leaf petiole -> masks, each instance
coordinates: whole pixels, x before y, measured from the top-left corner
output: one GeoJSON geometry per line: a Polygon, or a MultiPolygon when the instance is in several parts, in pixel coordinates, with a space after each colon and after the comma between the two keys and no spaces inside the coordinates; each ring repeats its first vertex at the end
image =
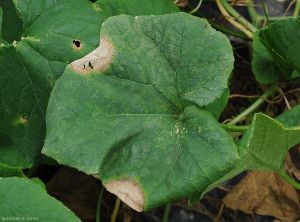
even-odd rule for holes
{"type": "Polygon", "coordinates": [[[104,186],[102,186],[100,191],[97,204],[96,215],[96,222],[100,222],[101,220],[101,208],[102,204],[103,196],[105,190],[104,186]]]}
{"type": "Polygon", "coordinates": [[[233,8],[227,1],[228,0],[219,0],[219,1],[221,4],[226,10],[229,14],[235,18],[235,20],[245,27],[247,29],[253,33],[257,31],[256,27],[248,21],[233,8]]]}
{"type": "Polygon", "coordinates": [[[252,21],[256,27],[259,25],[259,19],[258,15],[254,6],[254,4],[253,0],[248,0],[248,4],[247,5],[248,11],[252,21]]]}
{"type": "Polygon", "coordinates": [[[262,105],[265,100],[266,99],[272,95],[276,91],[277,87],[276,85],[273,85],[259,98],[250,106],[237,116],[232,120],[230,121],[228,125],[233,125],[239,122],[254,111],[260,106],[262,105]]]}
{"type": "Polygon", "coordinates": [[[226,131],[233,132],[243,132],[245,131],[250,127],[246,125],[244,126],[238,126],[230,124],[221,124],[221,125],[226,131]]]}
{"type": "MultiPolygon", "coordinates": [[[[250,30],[245,27],[240,23],[233,17],[231,16],[225,7],[222,3],[222,0],[216,0],[217,5],[221,13],[228,22],[230,23],[235,27],[244,33],[248,38],[253,39],[253,34],[250,30]]],[[[231,7],[227,2],[226,3],[228,6],[231,7]]]]}
{"type": "Polygon", "coordinates": [[[167,205],[166,203],[163,214],[162,222],[168,222],[169,215],[171,207],[171,203],[168,203],[167,205]]]}
{"type": "Polygon", "coordinates": [[[118,215],[121,202],[121,201],[117,196],[116,200],[113,212],[111,218],[111,222],[116,222],[117,217],[118,215]]]}
{"type": "Polygon", "coordinates": [[[295,189],[300,190],[300,183],[291,177],[286,173],[284,169],[282,169],[279,171],[279,175],[287,182],[295,188],[295,189]]]}
{"type": "Polygon", "coordinates": [[[300,0],[297,0],[296,3],[293,15],[294,18],[297,18],[299,16],[300,10],[300,0]]]}

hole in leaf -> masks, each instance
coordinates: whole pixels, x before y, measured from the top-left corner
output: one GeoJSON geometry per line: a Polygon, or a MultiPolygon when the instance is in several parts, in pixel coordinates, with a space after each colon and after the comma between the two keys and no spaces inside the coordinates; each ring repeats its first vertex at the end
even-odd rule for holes
{"type": "Polygon", "coordinates": [[[73,48],[77,50],[80,50],[82,47],[82,42],[79,40],[74,39],[73,42],[73,48]]]}
{"type": "Polygon", "coordinates": [[[89,60],[88,64],[91,69],[93,69],[93,66],[91,62],[89,60]]]}

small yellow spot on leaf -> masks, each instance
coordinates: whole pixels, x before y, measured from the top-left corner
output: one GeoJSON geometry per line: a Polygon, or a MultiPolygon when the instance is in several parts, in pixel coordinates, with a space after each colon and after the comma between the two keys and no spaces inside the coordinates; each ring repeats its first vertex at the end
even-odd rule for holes
{"type": "Polygon", "coordinates": [[[15,125],[23,125],[27,124],[28,120],[27,117],[20,117],[15,120],[15,125]]]}

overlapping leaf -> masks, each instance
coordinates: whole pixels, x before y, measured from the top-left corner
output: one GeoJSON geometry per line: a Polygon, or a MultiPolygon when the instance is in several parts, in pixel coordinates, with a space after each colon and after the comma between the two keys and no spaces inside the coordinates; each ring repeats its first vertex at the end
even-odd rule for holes
{"type": "Polygon", "coordinates": [[[102,25],[100,47],[85,57],[71,64],[56,84],[51,97],[47,113],[47,134],[43,153],[52,157],[59,162],[76,168],[87,173],[100,176],[107,189],[116,194],[132,207],[139,211],[152,208],[171,200],[190,195],[204,189],[230,170],[238,157],[237,149],[232,139],[219,125],[213,116],[203,108],[220,97],[227,86],[227,82],[233,66],[233,56],[230,44],[224,35],[213,30],[207,21],[182,13],[168,15],[135,17],[122,15],[110,18],[102,25]]]}
{"type": "Polygon", "coordinates": [[[23,30],[22,26],[22,22],[19,17],[18,17],[16,12],[16,8],[15,8],[12,0],[1,0],[0,2],[0,6],[3,10],[4,14],[3,17],[3,21],[1,26],[3,30],[2,32],[2,36],[8,43],[12,43],[15,40],[20,40],[23,30]]]}
{"type": "Polygon", "coordinates": [[[254,74],[257,81],[264,84],[275,83],[278,81],[282,74],[276,63],[273,59],[270,53],[265,46],[261,41],[258,34],[259,30],[258,32],[254,34],[253,43],[252,42],[253,57],[251,62],[252,64],[252,69],[254,74]]]}
{"type": "Polygon", "coordinates": [[[279,20],[269,25],[269,27],[263,29],[258,32],[253,44],[254,50],[252,66],[257,80],[263,83],[270,83],[275,82],[278,78],[285,79],[290,79],[300,77],[300,20],[293,18],[279,20]]]}
{"type": "Polygon", "coordinates": [[[243,156],[248,156],[251,164],[249,164],[249,169],[258,170],[266,170],[278,172],[282,167],[285,156],[290,148],[300,142],[300,128],[286,128],[281,124],[275,120],[263,114],[256,114],[253,120],[253,122],[249,130],[245,134],[241,141],[240,148],[240,154],[243,156]]]}
{"type": "Polygon", "coordinates": [[[127,14],[135,16],[142,15],[147,15],[152,14],[152,15],[172,13],[178,11],[178,9],[175,4],[173,4],[172,0],[150,0],[152,1],[146,0],[125,0],[127,1],[122,0],[118,0],[113,2],[113,4],[111,0],[98,0],[96,3],[99,7],[105,11],[110,16],[123,14],[127,14]]]}
{"type": "Polygon", "coordinates": [[[70,222],[79,222],[80,220],[76,217],[74,213],[72,212],[61,203],[54,198],[49,196],[43,186],[36,182],[28,179],[22,178],[17,178],[13,177],[11,178],[0,178],[0,214],[3,221],[42,221],[55,222],[59,221],[70,222]]]}
{"type": "Polygon", "coordinates": [[[256,113],[253,119],[250,128],[246,131],[241,140],[239,146],[239,152],[240,158],[228,173],[223,175],[219,180],[212,184],[203,192],[198,194],[199,196],[204,194],[219,184],[232,178],[242,172],[247,170],[270,171],[282,174],[283,170],[282,168],[284,159],[287,153],[292,147],[300,142],[300,127],[289,127],[288,125],[285,127],[279,122],[261,113],[256,113]]]}
{"type": "Polygon", "coordinates": [[[277,118],[278,121],[282,123],[285,127],[300,127],[300,105],[298,105],[283,113],[279,116],[277,118]]]}
{"type": "MultiPolygon", "coordinates": [[[[22,21],[24,30],[20,41],[14,41],[12,45],[2,41],[0,48],[0,85],[1,89],[0,118],[0,138],[1,142],[0,155],[0,163],[15,167],[23,168],[30,167],[41,150],[45,133],[44,118],[50,92],[56,80],[62,73],[66,64],[81,57],[96,48],[99,42],[99,34],[102,22],[108,17],[119,12],[112,9],[106,11],[101,8],[102,4],[94,3],[87,0],[75,0],[69,1],[61,0],[49,1],[15,0],[14,4],[18,14],[22,21]]],[[[155,2],[153,7],[145,8],[141,4],[142,12],[148,14],[160,14],[178,10],[170,0],[158,1],[152,1],[146,0],[147,4],[155,2]]],[[[4,13],[2,35],[5,40],[18,37],[19,33],[13,33],[13,29],[6,28],[13,22],[12,13],[8,12],[6,7],[4,13]]],[[[124,5],[124,3],[137,4],[138,0],[106,2],[103,6],[110,8],[110,4],[124,5]]],[[[125,13],[127,8],[119,10],[125,13]]]]}

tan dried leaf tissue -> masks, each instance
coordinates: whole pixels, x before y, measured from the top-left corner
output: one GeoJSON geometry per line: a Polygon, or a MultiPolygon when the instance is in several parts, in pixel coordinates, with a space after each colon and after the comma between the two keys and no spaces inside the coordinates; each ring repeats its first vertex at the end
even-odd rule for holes
{"type": "Polygon", "coordinates": [[[272,216],[276,217],[279,221],[294,222],[300,218],[300,212],[299,195],[297,191],[290,185],[286,182],[278,175],[274,173],[268,172],[259,172],[253,171],[248,173],[246,177],[237,185],[234,188],[223,200],[225,206],[234,210],[240,210],[246,213],[251,214],[255,213],[259,215],[265,215],[272,216]]]}
{"type": "Polygon", "coordinates": [[[188,4],[188,0],[180,0],[176,3],[178,7],[184,7],[188,4]]]}

